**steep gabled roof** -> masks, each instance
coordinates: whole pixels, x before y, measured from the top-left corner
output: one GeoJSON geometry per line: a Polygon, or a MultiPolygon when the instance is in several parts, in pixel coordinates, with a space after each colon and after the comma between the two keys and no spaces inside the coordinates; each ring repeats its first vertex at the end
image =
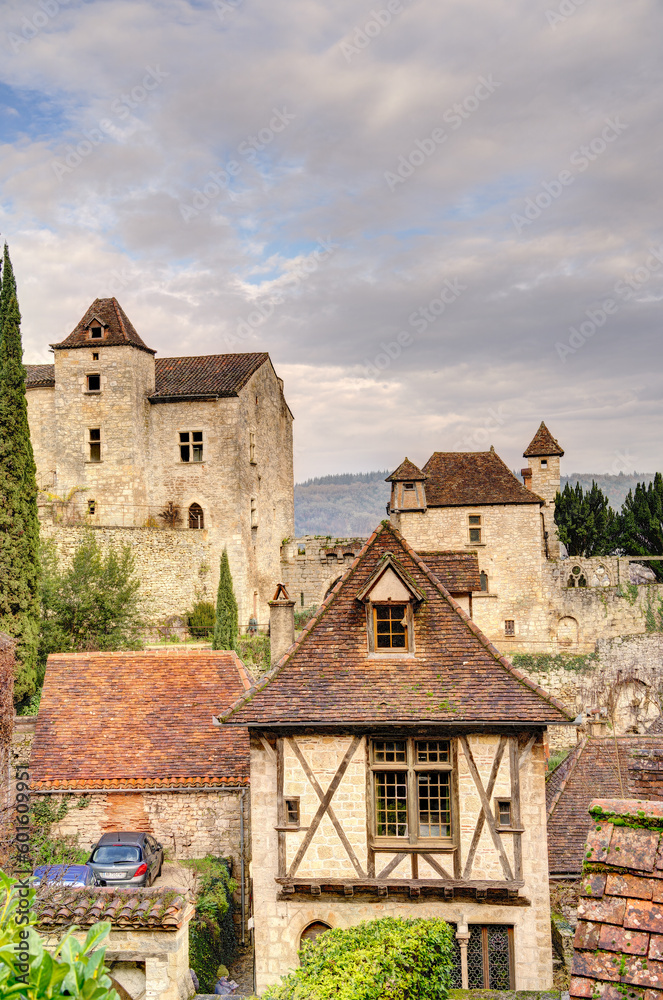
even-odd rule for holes
{"type": "Polygon", "coordinates": [[[54,350],[82,348],[130,345],[152,354],[157,353],[145,345],[116,299],[112,298],[95,299],[70,335],[60,343],[51,345],[54,350]],[[95,319],[101,320],[105,328],[105,336],[100,340],[91,341],[87,336],[87,330],[95,319]]]}
{"type": "Polygon", "coordinates": [[[448,591],[452,594],[470,593],[481,589],[481,580],[477,552],[453,552],[449,551],[433,552],[418,552],[419,555],[431,571],[448,591]]]}
{"type": "Polygon", "coordinates": [[[663,801],[663,737],[643,736],[601,737],[584,738],[548,779],[546,787],[549,868],[551,874],[581,873],[587,833],[592,823],[588,811],[591,800],[595,798],[640,798],[663,801]]]}
{"type": "Polygon", "coordinates": [[[570,717],[562,705],[512,667],[461,609],[413,549],[388,522],[383,522],[330,594],[298,640],[274,667],[225,713],[221,709],[221,718],[235,725],[381,725],[482,722],[516,724],[567,723],[570,717]],[[356,597],[381,563],[390,553],[425,598],[414,613],[415,654],[408,656],[369,654],[367,650],[366,609],[356,597]]]}
{"type": "Polygon", "coordinates": [[[390,476],[385,479],[386,482],[419,481],[424,481],[428,478],[419,468],[406,457],[396,470],[390,476]]]}
{"type": "Polygon", "coordinates": [[[523,457],[532,457],[563,456],[564,452],[557,440],[553,437],[543,421],[542,422],[530,444],[523,454],[523,457]]]}
{"type": "Polygon", "coordinates": [[[174,358],[156,358],[155,363],[155,390],[149,397],[152,403],[164,402],[179,398],[207,396],[215,398],[234,396],[244,387],[251,377],[270,358],[266,352],[245,354],[231,354],[174,358]]]}
{"type": "Polygon", "coordinates": [[[42,364],[38,365],[25,365],[26,373],[26,389],[46,387],[52,387],[55,385],[54,364],[42,364]]]}
{"type": "Polygon", "coordinates": [[[522,484],[492,449],[487,452],[468,452],[434,453],[423,468],[428,477],[426,484],[426,498],[428,507],[473,506],[500,504],[542,504],[543,500],[522,484]]]}
{"type": "Polygon", "coordinates": [[[222,730],[211,722],[221,703],[230,706],[250,684],[242,664],[232,651],[169,651],[65,653],[49,655],[31,759],[31,773],[34,789],[81,788],[199,787],[247,783],[249,773],[248,737],[245,730],[222,730]]]}

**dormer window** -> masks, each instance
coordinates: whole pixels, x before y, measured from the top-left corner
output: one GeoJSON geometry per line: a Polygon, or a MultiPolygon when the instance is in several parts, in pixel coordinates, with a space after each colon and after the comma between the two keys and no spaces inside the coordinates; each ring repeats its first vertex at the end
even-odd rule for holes
{"type": "Polygon", "coordinates": [[[407,605],[395,604],[397,605],[373,605],[375,650],[386,649],[408,649],[408,634],[407,605]]]}
{"type": "Polygon", "coordinates": [[[97,326],[90,327],[90,339],[101,339],[103,335],[103,331],[101,327],[97,326]]]}
{"type": "Polygon", "coordinates": [[[391,554],[389,553],[356,598],[366,605],[366,616],[368,644],[369,653],[380,655],[406,655],[414,653],[414,605],[420,603],[423,597],[394,560],[391,554]]]}

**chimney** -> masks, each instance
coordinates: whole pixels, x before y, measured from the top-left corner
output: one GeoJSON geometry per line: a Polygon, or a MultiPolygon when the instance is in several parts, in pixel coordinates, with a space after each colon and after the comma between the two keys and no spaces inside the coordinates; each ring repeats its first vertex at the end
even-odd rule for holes
{"type": "Polygon", "coordinates": [[[532,489],[532,470],[530,467],[521,469],[521,475],[523,479],[524,485],[527,489],[532,489]]]}
{"type": "Polygon", "coordinates": [[[294,610],[295,602],[291,600],[284,585],[280,583],[277,587],[273,600],[268,602],[270,610],[270,622],[269,631],[270,635],[271,665],[274,665],[294,642],[294,610]]]}

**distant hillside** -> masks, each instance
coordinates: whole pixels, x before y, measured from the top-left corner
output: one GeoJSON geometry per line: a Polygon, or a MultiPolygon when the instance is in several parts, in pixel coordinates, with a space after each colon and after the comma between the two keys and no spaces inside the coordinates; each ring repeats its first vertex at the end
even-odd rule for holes
{"type": "MultiPolygon", "coordinates": [[[[295,529],[297,537],[307,534],[352,537],[369,535],[386,515],[386,508],[390,494],[389,484],[384,481],[389,471],[367,473],[331,475],[309,480],[295,486],[295,529]]],[[[654,474],[610,475],[575,473],[568,477],[562,477],[561,488],[569,481],[574,486],[578,481],[586,489],[590,488],[593,479],[608,497],[615,511],[620,509],[629,491],[639,482],[651,482],[654,474]]]]}

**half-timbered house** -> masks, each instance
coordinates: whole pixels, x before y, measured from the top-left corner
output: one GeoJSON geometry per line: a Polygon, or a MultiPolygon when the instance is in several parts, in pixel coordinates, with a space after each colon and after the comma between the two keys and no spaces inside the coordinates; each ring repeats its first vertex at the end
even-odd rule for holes
{"type": "Polygon", "coordinates": [[[221,717],[226,724],[249,726],[251,741],[252,862],[257,988],[259,992],[296,964],[300,941],[328,927],[343,927],[381,916],[441,917],[457,927],[457,986],[529,989],[549,988],[552,978],[544,777],[546,725],[570,722],[562,706],[518,672],[495,649],[427,565],[390,524],[384,521],[335,587],[305,631],[272,668],[221,717]]]}

